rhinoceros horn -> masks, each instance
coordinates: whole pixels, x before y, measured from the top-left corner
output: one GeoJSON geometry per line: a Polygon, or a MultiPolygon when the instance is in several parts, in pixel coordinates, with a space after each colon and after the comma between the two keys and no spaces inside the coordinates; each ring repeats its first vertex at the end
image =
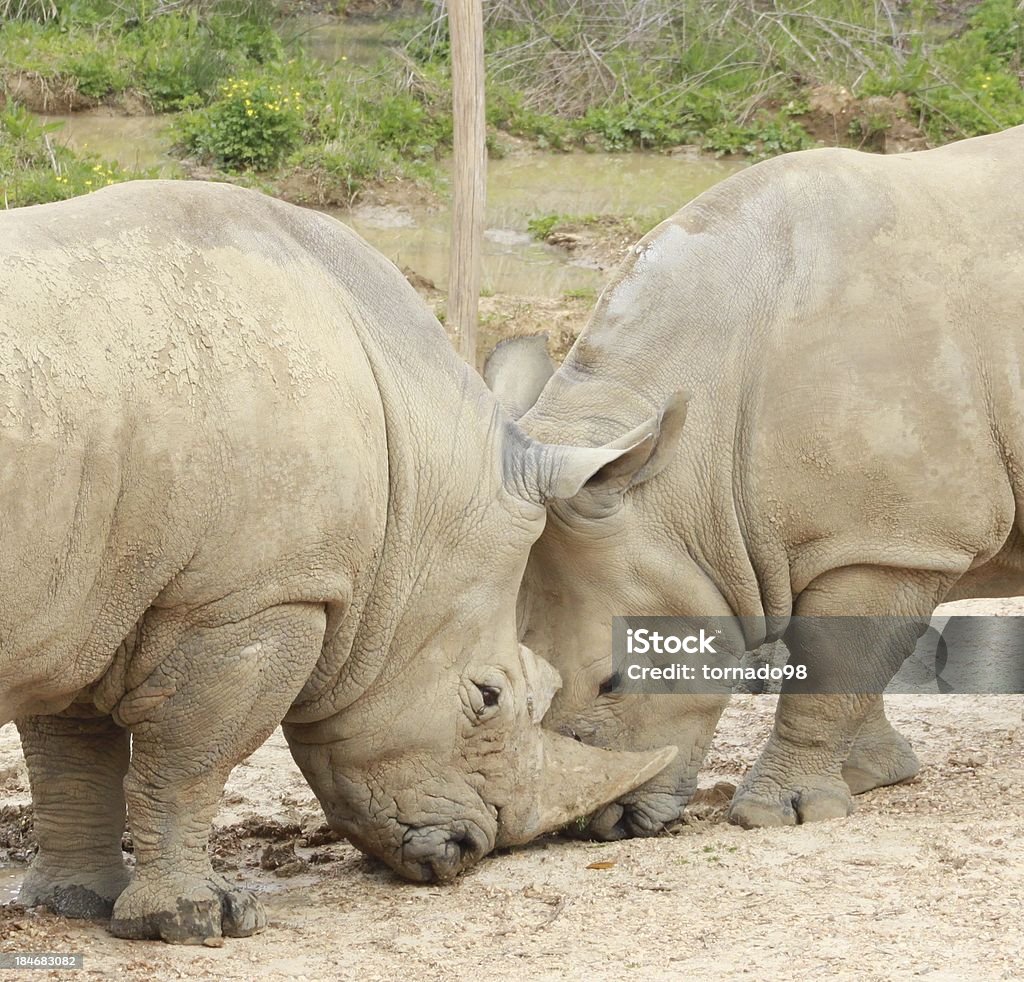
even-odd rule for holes
{"type": "MultiPolygon", "coordinates": [[[[611,751],[587,745],[549,730],[533,727],[527,738],[529,750],[521,747],[515,758],[515,797],[499,810],[499,826],[496,845],[503,846],[522,844],[538,836],[558,829],[597,810],[648,781],[670,763],[678,751],[674,746],[643,752],[611,751]]],[[[538,657],[527,647],[520,645],[520,659],[529,699],[530,723],[540,723],[561,683],[560,675],[543,659],[538,657]]]]}
{"type": "Polygon", "coordinates": [[[541,734],[541,758],[537,785],[539,793],[522,795],[500,811],[497,846],[510,846],[525,843],[543,834],[558,830],[577,819],[588,815],[648,781],[666,767],[676,755],[678,749],[672,746],[644,752],[611,751],[586,745],[550,731],[541,734]]]}

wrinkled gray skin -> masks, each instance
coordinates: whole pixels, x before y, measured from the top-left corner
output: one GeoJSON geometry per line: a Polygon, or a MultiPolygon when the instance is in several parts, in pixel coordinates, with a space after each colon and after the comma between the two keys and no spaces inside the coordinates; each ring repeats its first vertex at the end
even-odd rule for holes
{"type": "MultiPolygon", "coordinates": [[[[941,600],[1024,593],[1024,127],[931,151],[887,157],[829,148],[784,156],[748,169],[700,196],[641,240],[602,295],[590,322],[521,425],[536,438],[593,445],[640,444],[601,472],[574,498],[552,504],[547,528],[531,554],[520,603],[523,641],[554,662],[565,682],[545,722],[600,746],[635,749],[669,743],[681,750],[673,766],[593,819],[590,834],[603,837],[654,833],[681,814],[725,700],[710,696],[601,694],[610,669],[610,620],[614,614],[747,615],[757,620],[733,645],[734,654],[779,637],[808,660],[812,679],[839,687],[852,665],[869,691],[880,692],[913,646],[921,625],[904,624],[893,636],[865,636],[845,648],[789,626],[791,615],[865,614],[927,616],[941,600]]],[[[786,686],[769,743],[735,796],[730,817],[743,826],[783,825],[847,815],[855,793],[908,778],[919,766],[908,744],[886,721],[880,695],[799,696],[786,686]]],[[[538,364],[516,367],[508,350],[504,370],[541,378],[538,364]]]]}
{"type": "Polygon", "coordinates": [[[645,781],[675,753],[613,754],[541,730],[540,721],[558,684],[557,673],[517,642],[514,603],[528,551],[544,525],[544,501],[572,493],[615,453],[541,446],[517,430],[476,375],[456,358],[436,321],[396,269],[339,222],[224,185],[140,181],[63,203],[0,213],[0,725],[16,717],[29,769],[39,850],[20,897],[77,917],[111,913],[111,930],[123,937],[189,942],[259,931],[266,917],[253,895],[212,872],[206,849],[209,825],[230,768],[259,745],[282,719],[291,750],[335,827],[408,878],[446,879],[499,844],[515,844],[561,824],[645,781]],[[119,849],[127,806],[138,865],[130,877],[119,849]]]}

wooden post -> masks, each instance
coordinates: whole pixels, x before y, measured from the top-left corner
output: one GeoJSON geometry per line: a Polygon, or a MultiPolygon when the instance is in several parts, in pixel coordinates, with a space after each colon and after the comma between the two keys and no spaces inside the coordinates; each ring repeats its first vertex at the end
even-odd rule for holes
{"type": "Polygon", "coordinates": [[[453,100],[453,155],[454,159],[452,229],[448,285],[447,320],[457,334],[460,355],[476,369],[476,339],[486,193],[486,138],[482,0],[448,0],[453,100]]]}

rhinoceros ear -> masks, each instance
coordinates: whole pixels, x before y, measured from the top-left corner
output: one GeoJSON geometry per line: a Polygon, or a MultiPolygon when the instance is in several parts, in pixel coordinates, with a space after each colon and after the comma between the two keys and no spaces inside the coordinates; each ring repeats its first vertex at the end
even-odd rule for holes
{"type": "Polygon", "coordinates": [[[488,357],[484,365],[483,378],[500,403],[513,419],[518,419],[534,405],[545,385],[554,372],[555,366],[547,352],[547,333],[507,339],[499,343],[488,357]]]}
{"type": "Polygon", "coordinates": [[[685,420],[687,401],[684,393],[678,392],[670,397],[657,415],[604,447],[589,449],[555,446],[542,448],[549,456],[545,470],[548,476],[546,484],[542,482],[541,495],[544,500],[571,499],[573,508],[589,517],[601,517],[616,510],[628,489],[653,477],[664,468],[677,448],[685,420]]]}

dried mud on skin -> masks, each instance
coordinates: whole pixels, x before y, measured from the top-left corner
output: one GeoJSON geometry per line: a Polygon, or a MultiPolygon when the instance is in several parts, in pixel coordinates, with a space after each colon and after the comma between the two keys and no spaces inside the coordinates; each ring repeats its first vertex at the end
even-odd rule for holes
{"type": "MultiPolygon", "coordinates": [[[[887,699],[893,723],[912,740],[924,767],[914,782],[861,795],[850,819],[784,829],[742,831],[724,822],[729,795],[769,734],[775,702],[772,696],[736,696],[716,733],[698,793],[682,821],[663,837],[604,844],[552,839],[493,855],[448,887],[408,885],[333,835],[278,733],[230,775],[210,843],[215,867],[260,893],[271,920],[266,933],[210,948],[118,941],[98,922],[71,921],[42,911],[0,905],[0,951],[79,952],[86,960],[81,972],[33,972],[25,978],[146,980],[359,979],[617,980],[829,978],[879,980],[925,977],[935,980],[1019,979],[1024,945],[1024,793],[1024,696],[906,696],[887,699]]],[[[15,730],[0,727],[0,861],[14,865],[32,851],[27,779],[15,730]]],[[[1024,612],[1024,601],[999,601],[997,606],[959,605],[975,612],[1024,612]]]]}

